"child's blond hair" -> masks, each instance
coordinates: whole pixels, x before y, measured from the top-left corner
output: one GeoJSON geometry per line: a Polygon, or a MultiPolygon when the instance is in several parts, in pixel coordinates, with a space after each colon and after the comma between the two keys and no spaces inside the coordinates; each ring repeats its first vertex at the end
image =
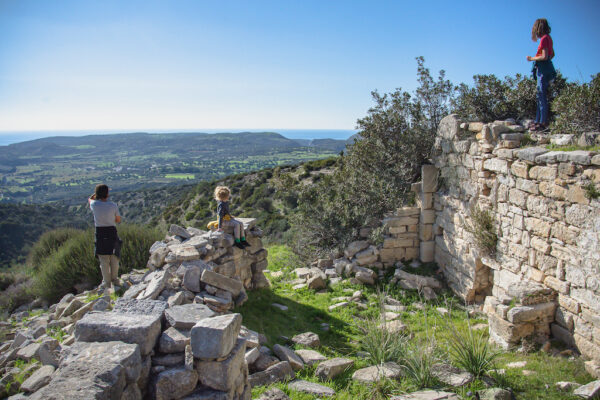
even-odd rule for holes
{"type": "Polygon", "coordinates": [[[217,186],[215,189],[214,194],[215,200],[222,201],[223,201],[229,197],[231,192],[230,193],[230,189],[226,186],[217,186]]]}

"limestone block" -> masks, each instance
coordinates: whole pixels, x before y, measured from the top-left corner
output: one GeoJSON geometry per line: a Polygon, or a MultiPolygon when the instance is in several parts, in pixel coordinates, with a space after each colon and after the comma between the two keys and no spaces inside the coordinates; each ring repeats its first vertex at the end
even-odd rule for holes
{"type": "Polygon", "coordinates": [[[38,390],[49,383],[55,370],[55,367],[50,365],[44,365],[33,373],[33,374],[22,383],[20,387],[21,390],[29,393],[34,392],[38,390]]]}
{"type": "Polygon", "coordinates": [[[170,327],[162,333],[159,339],[159,351],[162,353],[179,353],[184,351],[187,344],[190,342],[189,333],[188,331],[180,331],[172,327],[170,327]]]}
{"type": "Polygon", "coordinates": [[[438,178],[438,169],[433,165],[424,165],[421,167],[421,171],[422,191],[425,193],[432,193],[437,190],[438,178]]]}
{"type": "Polygon", "coordinates": [[[517,306],[509,310],[507,316],[508,321],[516,324],[526,322],[531,322],[539,320],[546,320],[551,319],[552,321],[555,312],[556,304],[554,303],[544,303],[542,304],[537,304],[530,306],[517,306]]]}
{"type": "Polygon", "coordinates": [[[183,305],[175,306],[170,308],[165,311],[165,316],[169,325],[177,329],[188,330],[195,326],[198,321],[215,316],[217,314],[204,304],[185,304],[183,305]]]}
{"type": "Polygon", "coordinates": [[[547,276],[544,280],[544,284],[558,292],[564,294],[568,294],[569,292],[570,287],[570,283],[565,281],[562,281],[552,276],[547,276]]]}
{"type": "Polygon", "coordinates": [[[420,258],[421,262],[425,263],[429,262],[433,262],[435,257],[435,241],[421,241],[420,244],[420,252],[419,250],[420,258]]]}
{"type": "Polygon", "coordinates": [[[516,161],[512,163],[511,167],[511,171],[514,176],[521,178],[527,179],[528,177],[528,166],[525,162],[521,161],[516,161]]]}
{"type": "Polygon", "coordinates": [[[344,255],[349,259],[351,259],[357,253],[369,247],[369,242],[367,241],[356,241],[351,243],[350,243],[346,249],[345,248],[344,255]]]}
{"type": "Polygon", "coordinates": [[[191,344],[194,357],[202,359],[215,359],[224,357],[230,353],[237,339],[241,326],[242,319],[241,314],[232,314],[202,319],[192,328],[190,336],[191,344]]]}
{"type": "Polygon", "coordinates": [[[245,340],[239,339],[225,360],[221,361],[207,360],[198,360],[196,364],[196,369],[198,372],[200,384],[216,390],[224,391],[228,391],[234,388],[237,378],[243,374],[242,369],[246,368],[245,359],[245,340]]]}
{"type": "Polygon", "coordinates": [[[260,372],[255,373],[249,376],[249,382],[252,387],[267,385],[274,383],[283,381],[288,379],[292,379],[296,376],[289,362],[283,361],[278,363],[271,366],[265,370],[260,372]]]}
{"type": "Polygon", "coordinates": [[[142,355],[148,355],[152,350],[161,332],[161,316],[157,314],[142,315],[140,314],[129,314],[114,312],[89,312],[80,320],[76,323],[74,335],[77,341],[82,342],[101,342],[120,341],[127,343],[138,344],[142,355]]]}
{"type": "Polygon", "coordinates": [[[481,122],[470,122],[468,125],[468,130],[475,133],[480,132],[483,128],[484,124],[481,122]]]}
{"type": "Polygon", "coordinates": [[[508,164],[506,160],[502,160],[497,158],[493,158],[491,159],[485,160],[483,164],[483,168],[490,171],[503,174],[507,174],[508,172],[508,164]]]}
{"type": "Polygon", "coordinates": [[[363,383],[373,383],[385,378],[390,379],[394,379],[398,378],[402,374],[402,370],[400,366],[393,362],[388,362],[381,365],[364,368],[355,371],[351,378],[354,380],[363,383]]]}
{"type": "Polygon", "coordinates": [[[600,345],[596,344],[576,332],[573,336],[578,350],[584,355],[589,358],[597,362],[600,362],[600,345]]]}
{"type": "Polygon", "coordinates": [[[294,370],[301,370],[304,366],[302,359],[298,355],[294,353],[294,351],[287,347],[276,344],[273,348],[274,353],[280,360],[289,362],[294,370]]]}
{"type": "Polygon", "coordinates": [[[209,270],[204,270],[202,273],[201,280],[202,282],[221,289],[228,291],[235,297],[237,297],[243,289],[243,284],[239,281],[229,278],[225,276],[209,270]]]}
{"type": "Polygon", "coordinates": [[[140,376],[141,366],[141,359],[138,345],[119,342],[94,343],[76,342],[71,346],[61,362],[61,368],[55,372],[49,383],[28,398],[36,400],[55,400],[62,399],[69,400],[92,399],[120,399],[126,384],[136,382],[140,376]]]}
{"type": "Polygon", "coordinates": [[[178,368],[168,369],[158,374],[153,380],[151,389],[156,400],[164,400],[179,399],[193,392],[198,381],[198,373],[194,370],[188,370],[182,367],[178,368]]]}
{"type": "Polygon", "coordinates": [[[304,332],[296,335],[292,338],[292,342],[296,344],[301,345],[312,348],[316,348],[320,346],[320,339],[317,333],[309,332],[304,332]]]}
{"type": "Polygon", "coordinates": [[[536,161],[536,157],[537,157],[544,154],[549,152],[547,148],[541,147],[530,147],[517,151],[516,153],[516,157],[522,160],[532,162],[532,163],[536,161]]]}
{"type": "Polygon", "coordinates": [[[549,181],[553,181],[557,176],[557,166],[546,166],[534,165],[529,171],[529,175],[531,179],[549,181]]]}
{"type": "Polygon", "coordinates": [[[313,396],[322,397],[330,397],[335,395],[336,393],[333,389],[316,383],[303,380],[294,380],[288,384],[288,387],[292,389],[300,392],[307,393],[313,396]]]}

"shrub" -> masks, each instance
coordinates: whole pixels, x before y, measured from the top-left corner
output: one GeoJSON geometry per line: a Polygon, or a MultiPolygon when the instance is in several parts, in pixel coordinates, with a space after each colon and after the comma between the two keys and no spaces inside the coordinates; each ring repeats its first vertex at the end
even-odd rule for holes
{"type": "Polygon", "coordinates": [[[491,211],[481,209],[477,204],[471,208],[471,222],[465,222],[464,225],[465,230],[466,230],[474,236],[476,247],[485,254],[493,254],[495,253],[498,237],[496,233],[495,222],[491,211]]]}
{"type": "Polygon", "coordinates": [[[41,262],[60,247],[71,238],[77,235],[81,234],[82,230],[70,228],[59,228],[57,229],[51,230],[44,233],[33,246],[27,258],[27,264],[35,270],[37,270],[41,262]]]}
{"type": "Polygon", "coordinates": [[[447,321],[448,329],[451,333],[449,341],[449,352],[453,362],[456,366],[465,370],[471,373],[476,377],[481,377],[486,374],[489,370],[494,369],[494,364],[495,360],[500,354],[491,348],[485,331],[475,332],[469,327],[465,330],[459,330],[453,323],[447,321]]]}
{"type": "MultiPolygon", "coordinates": [[[[98,284],[101,280],[101,275],[97,260],[94,255],[94,234],[92,229],[81,232],[67,240],[62,246],[43,260],[35,277],[33,290],[35,294],[51,302],[58,300],[65,294],[73,291],[76,284],[83,283],[98,284]]],[[[153,243],[161,237],[160,233],[154,229],[144,228],[134,225],[123,224],[119,228],[119,235],[123,241],[121,254],[119,274],[126,273],[135,268],[144,268],[148,258],[148,250],[153,243]]]]}
{"type": "MultiPolygon", "coordinates": [[[[507,76],[502,80],[491,74],[489,75],[477,75],[473,76],[474,86],[469,86],[463,83],[457,87],[458,94],[453,103],[454,111],[461,117],[468,120],[485,121],[503,120],[509,118],[524,119],[528,118],[533,119],[536,113],[536,82],[531,77],[517,74],[513,77],[507,76]]],[[[567,87],[566,79],[559,73],[549,88],[548,98],[550,103],[567,87]]]]}
{"type": "Polygon", "coordinates": [[[580,85],[573,84],[566,88],[555,100],[552,104],[552,109],[557,116],[555,122],[551,125],[552,132],[561,133],[578,134],[583,132],[596,131],[600,131],[600,73],[592,77],[591,82],[580,85]]]}
{"type": "Polygon", "coordinates": [[[582,187],[585,189],[585,197],[591,200],[600,197],[600,191],[598,190],[593,182],[592,182],[582,187]]]}

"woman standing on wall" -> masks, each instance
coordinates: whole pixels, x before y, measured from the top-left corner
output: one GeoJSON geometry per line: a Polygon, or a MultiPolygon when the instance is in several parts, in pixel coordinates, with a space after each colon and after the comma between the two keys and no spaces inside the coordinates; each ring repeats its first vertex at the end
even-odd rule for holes
{"type": "Polygon", "coordinates": [[[540,41],[535,57],[527,56],[527,60],[534,62],[532,70],[534,80],[537,80],[537,102],[535,123],[530,126],[530,130],[537,131],[546,129],[548,125],[548,115],[549,111],[548,96],[548,89],[550,82],[554,80],[556,76],[556,72],[551,60],[554,56],[553,43],[550,33],[551,29],[546,18],[541,18],[536,20],[532,28],[531,36],[533,41],[541,40],[540,41]]]}
{"type": "Polygon", "coordinates": [[[118,285],[118,275],[121,241],[117,233],[116,224],[121,222],[121,217],[116,203],[108,201],[109,194],[109,190],[108,186],[104,184],[96,185],[95,192],[88,200],[89,204],[94,216],[95,230],[95,255],[98,257],[103,280],[102,286],[105,291],[111,289],[113,285],[118,285]]]}

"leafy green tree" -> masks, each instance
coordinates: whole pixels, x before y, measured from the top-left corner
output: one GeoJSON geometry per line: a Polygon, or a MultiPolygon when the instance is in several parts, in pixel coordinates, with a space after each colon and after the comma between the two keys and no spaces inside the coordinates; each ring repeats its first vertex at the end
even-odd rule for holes
{"type": "Polygon", "coordinates": [[[410,199],[410,185],[418,176],[421,165],[427,161],[434,142],[438,124],[450,111],[450,105],[454,95],[454,87],[445,77],[444,71],[440,71],[437,79],[432,78],[429,69],[425,68],[423,58],[419,56],[417,72],[419,86],[413,95],[400,89],[388,94],[381,95],[376,91],[372,92],[374,103],[364,118],[358,120],[359,139],[347,147],[347,154],[339,160],[334,173],[321,179],[315,184],[304,188],[299,195],[298,215],[294,220],[296,227],[296,242],[300,251],[328,251],[345,247],[355,237],[362,226],[374,224],[386,214],[410,199]]]}

